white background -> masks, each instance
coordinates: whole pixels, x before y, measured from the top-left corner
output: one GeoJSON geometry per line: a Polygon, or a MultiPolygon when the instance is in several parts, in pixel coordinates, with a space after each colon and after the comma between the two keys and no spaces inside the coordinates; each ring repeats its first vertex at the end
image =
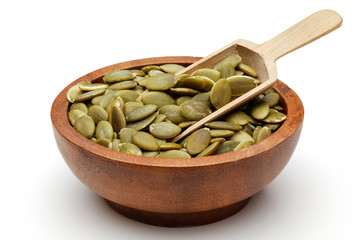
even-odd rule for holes
{"type": "Polygon", "coordinates": [[[217,1],[138,1],[80,1],[0,0],[0,104],[1,159],[0,172],[0,205],[0,239],[189,239],[360,239],[360,190],[359,123],[360,119],[359,92],[360,16],[356,1],[337,0],[295,1],[229,1],[225,0],[217,1]],[[204,56],[241,37],[259,44],[269,39],[312,13],[327,8],[335,10],[343,16],[343,26],[313,43],[277,60],[278,77],[298,93],[305,107],[305,119],[301,138],[290,162],[279,176],[261,192],[255,196],[241,212],[220,222],[199,227],[171,229],[143,224],[126,218],[110,209],[104,201],[81,183],[71,172],[61,157],[53,137],[50,116],[51,104],[59,92],[72,81],[89,72],[111,64],[140,58],[164,56],[204,56]]]}

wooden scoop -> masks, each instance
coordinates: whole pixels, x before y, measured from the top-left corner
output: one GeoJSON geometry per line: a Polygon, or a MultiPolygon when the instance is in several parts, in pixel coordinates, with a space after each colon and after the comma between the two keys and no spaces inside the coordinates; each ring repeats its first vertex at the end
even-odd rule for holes
{"type": "Polygon", "coordinates": [[[311,15],[273,38],[262,44],[257,44],[244,40],[237,40],[189,66],[176,74],[178,75],[186,73],[191,73],[198,69],[205,68],[212,68],[215,64],[229,55],[234,54],[240,55],[244,63],[252,67],[258,74],[261,84],[250,91],[227,104],[191,126],[170,141],[176,142],[199,128],[204,124],[219,118],[225,115],[255,97],[269,89],[277,80],[277,72],[275,63],[277,59],[327,34],[341,26],[342,22],[341,16],[333,10],[321,10],[311,15]]]}

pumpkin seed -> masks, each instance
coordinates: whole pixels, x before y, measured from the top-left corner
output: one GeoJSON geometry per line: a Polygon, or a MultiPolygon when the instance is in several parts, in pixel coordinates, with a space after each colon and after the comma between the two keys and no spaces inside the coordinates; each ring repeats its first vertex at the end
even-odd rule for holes
{"type": "Polygon", "coordinates": [[[156,151],[159,149],[159,145],[155,138],[151,135],[150,134],[145,132],[140,131],[132,135],[132,140],[135,145],[142,149],[150,151],[156,151]]]}
{"type": "Polygon", "coordinates": [[[136,132],[137,134],[137,130],[131,128],[125,127],[127,128],[122,128],[119,133],[119,137],[121,142],[124,143],[131,143],[132,141],[132,137],[136,132]]]}
{"type": "Polygon", "coordinates": [[[86,105],[84,103],[80,102],[78,103],[73,103],[70,107],[70,111],[73,110],[77,109],[82,111],[86,114],[88,113],[88,109],[86,105]]]}
{"type": "Polygon", "coordinates": [[[209,156],[214,154],[218,149],[220,145],[220,141],[216,141],[212,143],[206,148],[195,157],[198,157],[209,156]]]}
{"type": "Polygon", "coordinates": [[[205,80],[203,79],[207,77],[199,76],[192,76],[187,78],[186,78],[182,80],[183,85],[186,87],[198,90],[201,90],[205,88],[206,84],[205,80]]]}
{"type": "Polygon", "coordinates": [[[236,142],[241,143],[245,141],[253,141],[251,142],[255,143],[255,140],[247,133],[245,131],[239,130],[239,131],[234,134],[234,135],[229,138],[229,140],[234,141],[238,141],[236,142]]]}
{"type": "Polygon", "coordinates": [[[210,93],[208,92],[203,92],[205,93],[200,93],[192,97],[192,100],[197,101],[203,102],[210,108],[212,107],[210,99],[210,93]]]}
{"type": "Polygon", "coordinates": [[[204,103],[199,101],[190,100],[185,102],[180,105],[180,111],[181,115],[187,119],[192,120],[199,120],[205,117],[211,113],[212,112],[210,108],[204,103]]]}
{"type": "Polygon", "coordinates": [[[74,124],[74,128],[82,135],[87,138],[91,138],[93,135],[95,131],[95,124],[92,118],[88,116],[85,115],[78,118],[77,118],[74,124]]]}
{"type": "Polygon", "coordinates": [[[161,75],[166,74],[162,71],[153,69],[154,70],[150,70],[148,73],[148,76],[152,77],[161,75]]]}
{"type": "Polygon", "coordinates": [[[248,140],[244,141],[240,143],[235,147],[234,151],[236,151],[252,145],[254,144],[254,141],[252,140],[248,140]]]}
{"type": "Polygon", "coordinates": [[[84,112],[78,109],[73,109],[68,112],[68,118],[72,126],[74,126],[75,122],[79,117],[85,116],[88,115],[84,112]]]}
{"type": "Polygon", "coordinates": [[[165,143],[160,144],[159,149],[162,150],[178,150],[182,148],[182,146],[181,145],[176,143],[167,142],[165,143]]]}
{"type": "Polygon", "coordinates": [[[98,139],[102,138],[106,138],[112,140],[113,136],[113,128],[111,124],[107,121],[103,120],[99,122],[96,127],[95,134],[96,138],[98,139]]]}
{"type": "Polygon", "coordinates": [[[271,92],[273,93],[266,94],[262,100],[263,101],[267,102],[269,105],[269,107],[272,107],[278,104],[280,97],[281,96],[277,93],[275,92],[271,92]]]}
{"type": "Polygon", "coordinates": [[[115,93],[116,95],[117,91],[108,90],[102,97],[99,102],[99,106],[102,106],[100,107],[106,108],[111,101],[115,98],[115,93]]]}
{"type": "Polygon", "coordinates": [[[107,105],[105,109],[108,114],[109,118],[109,122],[111,122],[111,110],[113,106],[118,106],[123,112],[124,110],[124,106],[125,104],[121,97],[114,97],[112,101],[107,105]]]}
{"type": "MultiPolygon", "coordinates": [[[[83,102],[91,99],[97,96],[102,95],[105,91],[105,89],[99,89],[97,90],[89,91],[76,96],[74,103],[75,102],[83,102]]],[[[73,94],[75,93],[70,93],[73,94]]]]}
{"type": "Polygon", "coordinates": [[[192,133],[187,140],[186,147],[187,150],[189,154],[194,155],[194,154],[198,154],[204,150],[209,144],[211,139],[210,130],[206,128],[201,128],[203,129],[199,129],[192,133]]]}
{"type": "Polygon", "coordinates": [[[135,110],[129,113],[126,118],[128,120],[126,121],[131,121],[131,122],[140,120],[145,118],[149,116],[157,110],[157,106],[152,104],[150,104],[142,106],[135,110]]]}
{"type": "Polygon", "coordinates": [[[253,107],[252,106],[251,111],[250,113],[253,118],[260,120],[264,119],[269,113],[270,111],[269,104],[266,102],[257,102],[259,103],[255,103],[253,107]]]}
{"type": "Polygon", "coordinates": [[[219,79],[214,85],[210,93],[210,100],[212,105],[217,109],[218,109],[230,102],[231,96],[232,95],[231,91],[231,87],[229,82],[225,79],[219,79]]]}
{"type": "Polygon", "coordinates": [[[211,137],[216,137],[214,138],[221,137],[225,137],[223,138],[229,137],[233,135],[234,135],[234,131],[228,130],[222,130],[216,129],[214,130],[210,130],[210,133],[211,137]]]}
{"type": "Polygon", "coordinates": [[[270,110],[269,114],[266,116],[267,117],[261,120],[267,123],[278,123],[282,122],[286,119],[286,115],[274,109],[270,109],[270,110]]]}
{"type": "Polygon", "coordinates": [[[117,92],[116,92],[115,96],[118,96],[122,98],[125,103],[127,102],[131,102],[136,101],[136,100],[139,96],[140,95],[136,92],[131,90],[121,90],[117,92]]]}
{"type": "Polygon", "coordinates": [[[155,157],[160,158],[191,158],[191,156],[187,153],[183,151],[179,150],[167,150],[169,151],[162,152],[155,157]]]}
{"type": "Polygon", "coordinates": [[[121,81],[123,82],[118,82],[111,85],[109,87],[110,90],[121,90],[130,89],[134,88],[137,84],[137,82],[133,81],[121,81]]]}
{"type": "Polygon", "coordinates": [[[93,140],[94,142],[98,144],[108,148],[112,148],[112,143],[110,139],[104,138],[101,138],[93,140]]]}
{"type": "Polygon", "coordinates": [[[101,121],[104,120],[108,120],[108,116],[109,116],[105,109],[97,105],[92,105],[88,110],[88,115],[93,119],[95,124],[97,124],[101,121]]]}
{"type": "Polygon", "coordinates": [[[114,105],[111,110],[111,122],[110,122],[113,128],[114,132],[119,133],[121,129],[126,127],[127,123],[126,122],[125,116],[123,112],[119,106],[114,105]]]}
{"type": "Polygon", "coordinates": [[[142,154],[143,156],[148,157],[155,157],[160,153],[157,151],[144,151],[142,154]]]}
{"type": "Polygon", "coordinates": [[[180,105],[186,101],[190,100],[193,98],[190,96],[182,96],[178,98],[177,97],[176,104],[180,106],[180,105]]]}
{"type": "Polygon", "coordinates": [[[85,91],[90,91],[102,89],[106,89],[109,85],[108,84],[100,83],[93,83],[86,81],[82,81],[77,84],[80,90],[85,91]]]}
{"type": "Polygon", "coordinates": [[[227,141],[226,141],[220,144],[220,145],[215,153],[216,154],[220,154],[230,152],[232,152],[236,147],[239,143],[238,141],[233,140],[229,140],[227,141]]]}
{"type": "Polygon", "coordinates": [[[204,69],[199,69],[192,73],[192,76],[202,76],[207,77],[214,81],[215,82],[220,79],[220,72],[218,70],[207,68],[202,68],[204,69]]]}
{"type": "Polygon", "coordinates": [[[136,77],[137,75],[137,74],[129,70],[117,70],[106,74],[103,78],[103,81],[106,83],[112,83],[121,81],[130,80],[136,77]]]}
{"type": "Polygon", "coordinates": [[[168,73],[174,73],[174,74],[184,69],[184,66],[182,66],[178,64],[164,64],[159,67],[164,71],[168,73]]]}
{"type": "Polygon", "coordinates": [[[162,114],[164,114],[166,117],[166,119],[170,120],[172,123],[177,124],[182,122],[186,120],[185,119],[181,114],[180,110],[180,106],[176,105],[165,105],[159,109],[159,113],[162,114]]]}
{"type": "Polygon", "coordinates": [[[210,141],[210,143],[217,142],[217,141],[221,143],[225,142],[226,140],[227,139],[220,137],[216,137],[218,138],[212,138],[210,141]]]}
{"type": "Polygon", "coordinates": [[[160,72],[161,68],[162,67],[155,65],[149,65],[144,67],[140,70],[142,71],[146,73],[147,73],[151,70],[159,70],[160,72]]]}
{"type": "Polygon", "coordinates": [[[198,121],[184,121],[180,123],[177,125],[181,128],[186,128],[192,125],[198,121]]]}
{"type": "Polygon", "coordinates": [[[239,75],[235,76],[229,77],[226,79],[230,84],[232,95],[233,96],[240,96],[244,94],[252,89],[256,87],[256,85],[253,78],[252,77],[244,76],[237,76],[239,75]]]}
{"type": "Polygon", "coordinates": [[[173,105],[175,104],[175,100],[169,95],[167,93],[156,91],[150,91],[142,96],[142,99],[141,99],[144,104],[153,104],[160,108],[165,105],[173,105]]]}
{"type": "Polygon", "coordinates": [[[155,119],[152,123],[156,123],[163,122],[165,119],[166,121],[166,115],[164,114],[157,114],[156,118],[155,119]]]}
{"type": "Polygon", "coordinates": [[[181,132],[181,128],[178,126],[172,123],[164,122],[158,122],[160,123],[155,123],[150,125],[149,128],[150,133],[156,137],[162,139],[169,139],[174,137],[180,133],[181,132]]]}
{"type": "Polygon", "coordinates": [[[225,121],[240,125],[242,126],[247,124],[249,121],[249,115],[242,111],[238,111],[231,113],[225,117],[225,121]]]}
{"type": "Polygon", "coordinates": [[[167,73],[169,74],[164,74],[156,76],[150,77],[146,85],[146,87],[150,90],[167,90],[173,87],[177,83],[178,79],[174,74],[171,74],[167,73]]]}
{"type": "Polygon", "coordinates": [[[131,143],[122,143],[118,144],[118,151],[123,153],[135,155],[140,156],[142,156],[142,151],[135,145],[131,143]]]}
{"type": "Polygon", "coordinates": [[[252,77],[258,77],[258,75],[255,70],[248,65],[244,64],[245,63],[240,62],[238,66],[239,69],[248,75],[252,77]]]}
{"type": "Polygon", "coordinates": [[[130,128],[137,130],[141,130],[145,128],[151,124],[153,122],[157,115],[157,112],[154,113],[148,117],[139,121],[134,122],[127,124],[127,127],[130,128]]]}
{"type": "Polygon", "coordinates": [[[141,77],[145,76],[145,72],[141,70],[135,69],[131,69],[133,70],[129,70],[137,75],[135,76],[140,76],[141,77]]]}
{"type": "Polygon", "coordinates": [[[67,92],[67,98],[70,103],[74,103],[77,97],[83,93],[80,89],[78,85],[75,85],[71,87],[67,92]]]}
{"type": "Polygon", "coordinates": [[[215,64],[213,68],[216,70],[220,71],[222,65],[227,62],[232,64],[230,65],[234,68],[239,65],[239,64],[241,61],[241,57],[239,55],[233,54],[231,55],[230,55],[226,57],[220,61],[216,64],[215,64]]]}
{"type": "Polygon", "coordinates": [[[138,101],[136,102],[126,102],[124,105],[124,112],[125,116],[127,116],[132,112],[141,107],[145,105],[142,102],[138,101]]]}
{"type": "Polygon", "coordinates": [[[205,126],[206,126],[213,129],[217,129],[228,130],[237,131],[241,129],[242,127],[238,124],[233,123],[224,121],[211,121],[213,122],[206,123],[205,126]]]}
{"type": "Polygon", "coordinates": [[[261,128],[257,135],[257,139],[256,137],[255,142],[259,142],[263,140],[271,135],[271,131],[270,128],[269,128],[265,126],[261,128]]]}
{"type": "Polygon", "coordinates": [[[225,62],[221,65],[220,72],[220,78],[226,78],[236,75],[236,73],[235,69],[230,62],[225,62]]]}
{"type": "Polygon", "coordinates": [[[200,91],[191,88],[181,87],[177,88],[170,88],[171,93],[173,93],[177,95],[186,96],[193,96],[201,92],[198,92],[200,91]]]}

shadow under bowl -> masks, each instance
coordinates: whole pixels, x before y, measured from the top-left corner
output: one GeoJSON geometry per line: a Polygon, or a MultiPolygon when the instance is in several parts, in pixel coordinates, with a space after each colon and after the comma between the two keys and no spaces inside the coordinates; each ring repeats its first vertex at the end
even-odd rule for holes
{"type": "Polygon", "coordinates": [[[51,117],[55,139],[59,149],[67,165],[80,181],[107,201],[111,207],[127,217],[149,224],[169,227],[202,225],[214,222],[229,217],[242,209],[253,195],[259,192],[278,176],[290,159],[300,137],[304,114],[304,109],[301,101],[295,92],[278,79],[273,88],[280,96],[280,103],[288,117],[279,129],[269,137],[262,141],[244,149],[223,154],[205,157],[187,159],[175,158],[155,158],[131,155],[122,153],[106,148],[87,139],[78,133],[70,124],[67,116],[69,105],[66,95],[69,88],[81,81],[99,82],[106,73],[120,69],[139,69],[147,65],[159,65],[169,63],[176,63],[186,66],[200,59],[196,57],[162,57],[141,59],[119,63],[102,68],[85,75],[74,81],[61,91],[54,101],[51,110],[51,117]]]}

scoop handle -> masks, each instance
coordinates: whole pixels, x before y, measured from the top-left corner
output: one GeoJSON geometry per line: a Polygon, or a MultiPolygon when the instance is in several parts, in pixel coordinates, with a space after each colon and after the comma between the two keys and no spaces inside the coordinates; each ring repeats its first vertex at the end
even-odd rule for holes
{"type": "Polygon", "coordinates": [[[326,9],[327,10],[321,10],[313,14],[294,25],[273,38],[267,41],[259,46],[259,51],[263,54],[264,58],[268,58],[270,60],[275,61],[281,57],[303,46],[308,44],[317,39],[331,32],[341,26],[342,22],[341,16],[335,11],[326,9]]]}

